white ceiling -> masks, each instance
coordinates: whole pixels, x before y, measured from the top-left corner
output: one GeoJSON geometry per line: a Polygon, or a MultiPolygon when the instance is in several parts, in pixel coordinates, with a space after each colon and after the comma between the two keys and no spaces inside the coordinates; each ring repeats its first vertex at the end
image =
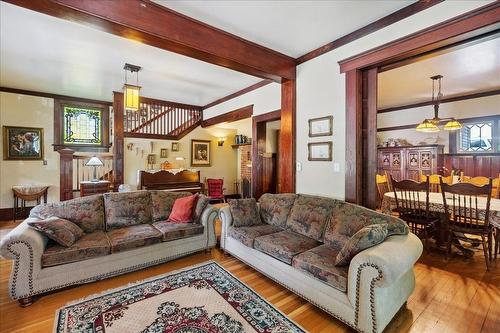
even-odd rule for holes
{"type": "Polygon", "coordinates": [[[126,62],[142,66],[143,70],[139,74],[139,84],[143,87],[141,94],[149,97],[197,105],[203,105],[260,81],[261,79],[223,68],[106,33],[81,25],[28,10],[1,1],[0,6],[0,86],[102,100],[112,101],[112,91],[121,91],[124,81],[123,66],[126,62]]]}
{"type": "Polygon", "coordinates": [[[471,93],[492,90],[500,88],[500,38],[496,38],[424,60],[388,71],[380,73],[378,77],[378,108],[385,108],[427,101],[431,99],[432,87],[432,82],[429,77],[439,74],[444,76],[442,80],[442,90],[444,98],[471,93]]]}
{"type": "Polygon", "coordinates": [[[364,0],[334,1],[309,0],[279,1],[257,1],[191,0],[187,1],[171,0],[153,0],[153,1],[183,14],[251,41],[296,58],[353,31],[408,5],[415,1],[401,0],[397,1],[389,0],[368,1],[364,0]]]}

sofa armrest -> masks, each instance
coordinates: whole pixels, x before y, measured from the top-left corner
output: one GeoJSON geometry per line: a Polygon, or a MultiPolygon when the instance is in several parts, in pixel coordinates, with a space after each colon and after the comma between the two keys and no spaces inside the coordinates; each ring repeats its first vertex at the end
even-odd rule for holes
{"type": "Polygon", "coordinates": [[[217,210],[209,204],[204,210],[202,213],[201,218],[201,222],[203,226],[204,226],[207,233],[207,248],[211,248],[215,246],[216,245],[215,224],[215,220],[217,216],[217,210]]]}
{"type": "Polygon", "coordinates": [[[423,247],[422,243],[418,237],[412,233],[407,235],[389,236],[383,243],[367,249],[359,253],[352,259],[349,267],[348,280],[348,296],[351,304],[355,304],[356,294],[361,283],[366,283],[371,284],[373,279],[376,287],[387,287],[394,283],[410,270],[411,270],[423,251],[423,247]],[[368,274],[361,276],[364,270],[368,271],[368,274]]]}
{"type": "Polygon", "coordinates": [[[224,207],[220,209],[219,210],[219,218],[221,222],[221,234],[220,245],[223,250],[225,247],[225,240],[227,236],[227,232],[229,227],[232,225],[232,221],[233,221],[231,212],[229,207],[224,207]]]}

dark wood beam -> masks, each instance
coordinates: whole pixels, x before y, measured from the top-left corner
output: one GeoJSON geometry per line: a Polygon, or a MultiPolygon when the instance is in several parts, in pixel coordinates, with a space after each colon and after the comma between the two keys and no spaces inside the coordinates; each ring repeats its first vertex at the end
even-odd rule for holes
{"type": "Polygon", "coordinates": [[[281,119],[281,110],[276,110],[267,113],[255,116],[251,119],[253,119],[257,122],[265,122],[279,120],[281,119]]]}
{"type": "Polygon", "coordinates": [[[362,204],[362,94],[362,72],[357,70],[353,70],[346,73],[346,136],[345,193],[345,201],[357,204],[362,204]]]}
{"type": "Polygon", "coordinates": [[[487,5],[461,15],[404,37],[354,56],[340,61],[340,72],[344,73],[354,69],[364,69],[377,66],[382,66],[449,45],[491,32],[500,28],[500,2],[496,1],[487,5]]]}
{"type": "Polygon", "coordinates": [[[280,82],[282,78],[291,79],[295,78],[295,60],[292,58],[186,16],[148,0],[105,1],[97,0],[5,0],[8,2],[32,10],[92,27],[112,34],[207,62],[251,75],[280,82]]]}
{"type": "Polygon", "coordinates": [[[420,0],[390,14],[361,28],[341,37],[310,52],[296,59],[296,63],[300,64],[324,54],[349,43],[395,23],[444,1],[445,0],[420,0]]]}
{"type": "Polygon", "coordinates": [[[42,97],[55,99],[68,100],[79,102],[88,103],[102,104],[104,105],[111,106],[112,102],[107,101],[103,101],[90,99],[71,96],[55,94],[51,93],[42,92],[27,90],[13,88],[5,87],[0,86],[0,91],[3,92],[26,95],[42,97]]]}
{"type": "Polygon", "coordinates": [[[114,125],[113,132],[113,161],[114,183],[114,191],[118,191],[119,185],[124,183],[124,111],[123,107],[124,103],[124,97],[123,93],[115,92],[113,94],[114,99],[113,106],[114,125]]]}
{"type": "Polygon", "coordinates": [[[363,89],[362,130],[365,134],[362,139],[363,147],[363,157],[362,164],[363,176],[362,191],[362,202],[363,206],[373,209],[377,208],[377,189],[375,180],[377,169],[368,167],[371,165],[377,165],[377,130],[376,126],[377,122],[377,88],[378,84],[377,77],[378,74],[377,67],[363,72],[363,89]]]}
{"type": "Polygon", "coordinates": [[[263,193],[263,155],[266,151],[266,121],[257,121],[256,119],[252,119],[252,185],[252,196],[258,200],[263,193]]]}
{"type": "Polygon", "coordinates": [[[207,127],[226,122],[232,122],[243,119],[250,118],[253,114],[253,104],[228,112],[208,119],[204,119],[201,124],[202,127],[207,127]]]}
{"type": "MultiPolygon", "coordinates": [[[[473,93],[445,98],[441,99],[441,103],[447,103],[479,98],[496,95],[500,94],[500,89],[495,89],[495,90],[473,93]]],[[[415,103],[404,105],[394,107],[379,109],[377,113],[384,113],[397,111],[401,110],[410,109],[427,106],[433,105],[434,103],[430,101],[415,103]]]]}
{"type": "Polygon", "coordinates": [[[267,85],[273,82],[274,81],[268,80],[263,80],[243,89],[231,94],[216,100],[202,107],[203,110],[210,108],[214,106],[235,98],[242,95],[267,85]]]}
{"type": "Polygon", "coordinates": [[[296,183],[295,179],[296,175],[295,171],[296,155],[296,80],[284,80],[281,85],[281,115],[280,136],[279,141],[280,145],[279,150],[279,166],[278,193],[295,193],[295,187],[296,183]]]}

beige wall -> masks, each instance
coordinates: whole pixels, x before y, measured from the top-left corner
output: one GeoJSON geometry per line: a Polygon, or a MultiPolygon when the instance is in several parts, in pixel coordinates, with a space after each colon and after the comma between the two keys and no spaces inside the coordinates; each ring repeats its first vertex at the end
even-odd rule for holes
{"type": "MultiPolygon", "coordinates": [[[[16,161],[4,160],[0,160],[0,208],[9,208],[13,207],[13,201],[11,188],[15,185],[28,184],[46,184],[50,185],[48,199],[49,202],[59,201],[59,154],[53,150],[53,99],[9,93],[0,92],[0,124],[3,126],[16,126],[39,127],[44,128],[44,157],[48,164],[43,166],[43,161],[39,160],[35,161],[16,161]]],[[[1,151],[3,155],[3,140],[1,140],[1,151]]]]}

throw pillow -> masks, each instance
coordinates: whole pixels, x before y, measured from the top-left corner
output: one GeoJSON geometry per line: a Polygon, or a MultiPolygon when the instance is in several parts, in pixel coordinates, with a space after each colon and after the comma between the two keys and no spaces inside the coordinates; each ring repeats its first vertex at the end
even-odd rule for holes
{"type": "Polygon", "coordinates": [[[193,214],[193,210],[196,204],[198,198],[198,194],[193,195],[177,199],[175,201],[168,219],[169,222],[180,223],[188,223],[192,221],[193,214]]]}
{"type": "Polygon", "coordinates": [[[388,235],[388,236],[395,235],[406,235],[410,232],[408,226],[405,221],[402,220],[398,218],[394,218],[389,222],[387,227],[388,235]]]}
{"type": "Polygon", "coordinates": [[[57,217],[51,217],[44,220],[38,221],[34,221],[28,222],[29,226],[45,235],[59,244],[63,246],[68,247],[72,245],[85,234],[82,229],[72,222],[68,220],[57,217]]]}
{"type": "Polygon", "coordinates": [[[387,222],[382,224],[375,224],[364,227],[354,234],[345,244],[341,250],[338,254],[336,258],[335,266],[340,266],[347,265],[355,255],[364,250],[371,247],[376,245],[384,241],[388,234],[387,227],[387,222]]]}
{"type": "Polygon", "coordinates": [[[261,225],[262,223],[258,210],[256,200],[253,198],[249,198],[247,199],[238,199],[228,200],[229,207],[233,218],[233,226],[236,227],[248,226],[261,225]]]}

